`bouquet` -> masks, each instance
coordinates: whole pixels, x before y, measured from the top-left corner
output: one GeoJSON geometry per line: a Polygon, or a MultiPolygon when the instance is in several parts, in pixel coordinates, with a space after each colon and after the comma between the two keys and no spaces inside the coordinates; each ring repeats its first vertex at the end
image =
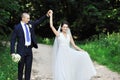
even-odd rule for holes
{"type": "Polygon", "coordinates": [[[20,61],[21,57],[19,54],[17,54],[13,53],[12,55],[12,59],[13,61],[18,63],[20,61]]]}

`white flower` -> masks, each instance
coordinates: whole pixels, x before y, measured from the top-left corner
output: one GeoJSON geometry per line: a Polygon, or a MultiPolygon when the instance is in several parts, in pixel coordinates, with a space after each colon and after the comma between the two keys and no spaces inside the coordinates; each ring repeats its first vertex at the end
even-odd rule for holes
{"type": "Polygon", "coordinates": [[[19,54],[12,54],[12,59],[13,61],[18,63],[20,61],[21,57],[19,54]]]}
{"type": "Polygon", "coordinates": [[[33,25],[29,24],[29,27],[32,28],[32,26],[33,25]]]}

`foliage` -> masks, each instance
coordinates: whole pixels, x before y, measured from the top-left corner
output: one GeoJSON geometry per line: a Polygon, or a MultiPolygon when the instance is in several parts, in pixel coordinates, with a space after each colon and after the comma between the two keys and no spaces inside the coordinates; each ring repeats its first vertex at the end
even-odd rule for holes
{"type": "MultiPolygon", "coordinates": [[[[14,17],[17,13],[19,11],[19,7],[20,7],[18,3],[18,0],[0,0],[0,38],[1,38],[1,34],[2,36],[3,37],[4,37],[7,41],[9,37],[7,36],[9,36],[11,31],[12,31],[11,26],[15,25],[11,23],[14,23],[15,22],[14,19],[16,17],[14,17]]],[[[2,39],[4,38],[0,39],[0,45],[1,47],[2,45],[2,41],[1,40],[4,40],[2,39]]]]}
{"type": "Polygon", "coordinates": [[[49,45],[53,45],[53,43],[54,39],[44,38],[38,37],[37,39],[38,43],[49,45]]]}
{"type": "MultiPolygon", "coordinates": [[[[54,23],[55,27],[58,27],[62,20],[68,20],[69,21],[71,26],[70,27],[72,30],[74,36],[76,36],[76,39],[79,40],[88,38],[93,35],[97,34],[110,32],[110,33],[114,32],[118,32],[120,29],[120,16],[119,18],[120,10],[120,6],[119,8],[120,1],[118,0],[79,0],[63,0],[65,1],[59,0],[7,0],[5,1],[1,0],[0,7],[1,8],[0,11],[1,11],[0,16],[1,17],[0,22],[0,35],[1,33],[3,34],[11,32],[15,24],[19,23],[20,19],[20,14],[23,12],[29,12],[31,15],[31,19],[34,20],[35,20],[44,15],[45,15],[48,10],[51,9],[54,11],[54,23]]],[[[46,27],[49,27],[49,25],[47,21],[44,22],[36,28],[36,30],[38,35],[46,37],[49,37],[51,34],[49,29],[47,32],[50,33],[46,36],[45,35],[41,33],[45,33],[46,31],[46,27]],[[45,28],[45,29],[44,30],[41,28],[45,28]],[[41,31],[40,33],[38,32],[41,31]]],[[[51,39],[53,36],[52,34],[51,39]]]]}
{"type": "Polygon", "coordinates": [[[11,22],[13,18],[14,15],[15,17],[15,14],[19,11],[19,7],[20,7],[17,1],[19,0],[9,0],[3,1],[5,0],[0,0],[0,17],[1,17],[0,21],[0,25],[1,29],[0,30],[0,34],[4,34],[12,29],[9,28],[11,27],[9,27],[11,22]]]}

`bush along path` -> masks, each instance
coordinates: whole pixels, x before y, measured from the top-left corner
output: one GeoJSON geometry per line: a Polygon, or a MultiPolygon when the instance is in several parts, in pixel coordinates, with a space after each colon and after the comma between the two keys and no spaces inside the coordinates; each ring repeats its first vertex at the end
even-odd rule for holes
{"type": "MultiPolygon", "coordinates": [[[[52,51],[52,47],[47,45],[39,44],[38,43],[39,48],[37,49],[33,49],[33,60],[32,71],[31,80],[52,80],[52,70],[51,72],[52,68],[51,66],[52,62],[51,64],[52,60],[52,53],[51,55],[52,51]]],[[[97,75],[90,80],[120,80],[120,74],[119,74],[115,72],[110,71],[109,69],[102,65],[100,65],[95,62],[94,61],[95,68],[96,66],[97,74],[97,75]]]]}

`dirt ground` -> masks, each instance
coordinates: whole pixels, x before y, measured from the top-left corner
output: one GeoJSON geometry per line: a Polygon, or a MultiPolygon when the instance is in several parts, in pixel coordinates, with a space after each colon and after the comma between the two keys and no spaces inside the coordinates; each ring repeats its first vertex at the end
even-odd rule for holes
{"type": "MultiPolygon", "coordinates": [[[[52,56],[51,51],[52,53],[52,47],[47,45],[39,44],[38,43],[39,48],[37,49],[33,49],[33,60],[32,71],[31,80],[52,80],[52,75],[51,71],[52,73],[51,69],[52,70],[51,66],[52,62],[51,64],[52,60],[52,56]]],[[[95,67],[97,71],[97,75],[93,78],[90,80],[120,80],[120,74],[119,74],[115,72],[110,71],[109,69],[102,65],[100,65],[95,62],[94,63],[95,67]]]]}

